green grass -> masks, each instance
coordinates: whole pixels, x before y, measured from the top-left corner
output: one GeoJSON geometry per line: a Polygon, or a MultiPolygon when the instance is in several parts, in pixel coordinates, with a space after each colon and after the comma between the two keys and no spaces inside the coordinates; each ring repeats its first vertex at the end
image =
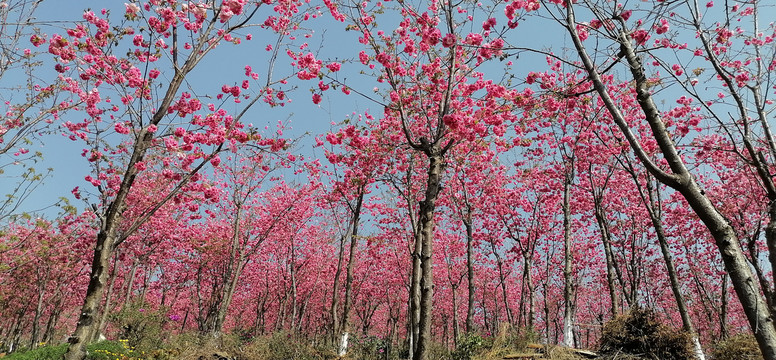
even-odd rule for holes
{"type": "MultiPolygon", "coordinates": [[[[87,346],[88,355],[86,359],[93,360],[113,360],[117,359],[124,360],[143,359],[142,355],[130,348],[126,341],[103,341],[87,346]]],[[[59,345],[47,345],[31,350],[15,352],[4,357],[3,360],[38,360],[59,359],[63,356],[67,349],[67,344],[61,344],[59,345]]]]}

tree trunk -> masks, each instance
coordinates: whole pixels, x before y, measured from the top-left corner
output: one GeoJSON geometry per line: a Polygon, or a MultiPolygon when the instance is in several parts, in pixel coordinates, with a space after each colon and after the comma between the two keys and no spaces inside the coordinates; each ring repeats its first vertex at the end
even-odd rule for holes
{"type": "Polygon", "coordinates": [[[761,231],[759,224],[748,239],[747,244],[749,255],[748,260],[758,280],[760,287],[770,308],[773,309],[774,307],[773,301],[774,297],[770,282],[769,276],[765,274],[760,263],[760,257],[759,246],[757,242],[760,237],[761,231]]]}
{"type": "Polygon", "coordinates": [[[725,273],[722,276],[721,302],[720,321],[720,336],[723,341],[729,338],[729,332],[727,326],[728,299],[728,277],[725,273]]]}
{"type": "Polygon", "coordinates": [[[38,343],[39,331],[40,326],[39,325],[41,314],[43,310],[43,303],[45,291],[45,287],[39,286],[37,303],[35,313],[32,321],[32,325],[30,341],[30,349],[35,349],[38,343]]]}
{"type": "Polygon", "coordinates": [[[474,321],[473,323],[475,293],[474,276],[473,253],[473,234],[471,214],[471,207],[467,206],[467,214],[464,220],[464,224],[466,229],[466,237],[467,245],[466,250],[467,272],[467,292],[468,296],[467,301],[466,330],[468,334],[474,332],[474,321]]]}
{"type": "Polygon", "coordinates": [[[107,319],[111,309],[112,303],[113,291],[115,283],[117,271],[121,264],[121,262],[118,258],[118,253],[115,254],[113,263],[113,267],[109,274],[110,282],[105,297],[105,303],[100,316],[92,334],[90,342],[94,342],[98,340],[100,335],[102,334],[107,324],[107,319]]]}
{"type": "Polygon", "coordinates": [[[507,285],[506,283],[507,279],[503,267],[503,261],[500,256],[494,251],[496,255],[498,272],[499,272],[499,279],[500,287],[502,291],[502,299],[504,303],[507,316],[507,320],[509,325],[513,325],[514,321],[512,311],[509,305],[507,290],[507,285]]]}
{"type": "MultiPolygon", "coordinates": [[[[566,347],[575,347],[573,332],[574,321],[576,313],[576,300],[573,273],[573,246],[571,236],[571,226],[570,191],[574,176],[574,158],[571,157],[564,176],[563,189],[563,205],[564,249],[564,308],[563,331],[563,342],[566,347]]],[[[616,300],[612,297],[612,304],[616,300]]]]}
{"type": "Polygon", "coordinates": [[[139,301],[141,303],[146,303],[146,298],[147,292],[150,286],[151,277],[153,272],[153,268],[152,267],[148,267],[144,277],[143,282],[142,290],[140,294],[139,301]]]}
{"type": "Polygon", "coordinates": [[[27,310],[29,306],[29,302],[25,307],[17,312],[16,320],[14,323],[13,329],[10,333],[10,343],[8,346],[9,352],[14,352],[20,345],[20,340],[22,325],[22,321],[27,310]]]}
{"type": "Polygon", "coordinates": [[[253,331],[254,335],[261,334],[263,335],[265,332],[265,324],[266,302],[269,295],[269,291],[267,291],[266,294],[257,298],[256,311],[256,317],[255,322],[253,327],[253,331]]]}
{"type": "Polygon", "coordinates": [[[677,303],[677,307],[683,324],[683,328],[691,337],[694,349],[697,359],[701,360],[705,359],[699,340],[698,334],[690,318],[689,313],[684,300],[675,267],[667,240],[659,218],[652,217],[652,221],[659,241],[661,250],[667,270],[672,290],[677,303]]]}
{"type": "Polygon", "coordinates": [[[451,284],[452,296],[452,308],[453,314],[452,318],[453,336],[453,343],[455,349],[458,345],[458,340],[460,336],[459,330],[458,313],[457,290],[458,287],[451,284]]]}
{"type": "Polygon", "coordinates": [[[296,325],[298,306],[298,294],[296,274],[295,253],[295,248],[292,236],[290,247],[290,254],[289,267],[291,282],[291,303],[290,324],[289,328],[292,332],[296,325]]]}
{"type": "Polygon", "coordinates": [[[332,299],[330,309],[330,315],[332,319],[331,338],[332,344],[336,344],[339,339],[340,329],[340,324],[339,322],[340,318],[338,313],[339,307],[339,287],[340,277],[342,270],[342,264],[344,260],[344,249],[347,236],[343,235],[340,240],[337,264],[333,282],[332,299]]]}
{"type": "Polygon", "coordinates": [[[531,272],[532,263],[532,259],[529,255],[529,257],[525,258],[526,266],[526,274],[525,272],[526,285],[528,292],[528,301],[527,308],[528,306],[527,323],[527,328],[533,330],[535,327],[535,286],[533,282],[533,278],[531,272]]]}
{"type": "Polygon", "coordinates": [[[410,350],[409,354],[410,360],[416,360],[414,356],[417,349],[418,340],[420,331],[420,303],[421,295],[420,288],[421,268],[422,236],[419,229],[414,234],[415,241],[412,256],[412,268],[410,289],[409,296],[409,309],[410,313],[409,330],[409,345],[410,350]]]}
{"type": "Polygon", "coordinates": [[[352,296],[353,274],[355,259],[355,254],[357,249],[358,239],[358,233],[360,220],[360,216],[364,195],[364,184],[359,189],[359,194],[356,200],[356,204],[351,210],[353,215],[350,242],[348,261],[346,267],[346,272],[345,295],[342,319],[343,330],[341,334],[338,350],[338,356],[345,356],[348,348],[348,340],[351,329],[350,326],[349,316],[352,303],[352,296]]]}
{"type": "Polygon", "coordinates": [[[608,229],[605,223],[605,219],[603,214],[601,214],[600,206],[597,202],[596,206],[595,217],[601,233],[601,239],[604,247],[607,275],[607,281],[611,302],[611,316],[613,318],[620,314],[619,305],[619,297],[617,291],[617,279],[615,271],[614,255],[611,246],[608,229]]]}
{"type": "Polygon", "coordinates": [[[426,186],[425,199],[421,201],[419,218],[421,233],[421,246],[420,261],[421,265],[420,288],[421,298],[420,304],[419,333],[417,347],[414,358],[416,360],[428,360],[431,338],[431,330],[433,299],[433,278],[432,274],[433,264],[432,252],[433,246],[434,217],[435,205],[439,192],[444,165],[441,151],[434,148],[437,146],[430,146],[426,151],[429,161],[428,177],[426,186]]]}
{"type": "Polygon", "coordinates": [[[222,293],[217,297],[218,301],[214,304],[216,308],[216,312],[212,327],[208,330],[211,337],[216,338],[220,336],[225,319],[244,266],[245,254],[240,248],[241,232],[240,222],[242,219],[242,204],[239,200],[235,200],[235,217],[232,223],[232,239],[229,257],[223,278],[224,284],[221,289],[222,293]]]}
{"type": "Polygon", "coordinates": [[[86,356],[86,348],[98,316],[97,310],[102,298],[104,288],[108,273],[107,269],[111,255],[111,249],[112,245],[115,241],[115,233],[118,222],[118,216],[112,220],[107,220],[106,225],[98,234],[92,262],[90,279],[86,294],[77,324],[75,332],[70,336],[68,349],[64,356],[64,360],[83,360],[86,356]]]}
{"type": "Polygon", "coordinates": [[[214,338],[220,336],[225,319],[235,291],[239,282],[240,276],[244,267],[243,264],[244,259],[241,257],[236,260],[235,268],[224,291],[223,297],[219,307],[218,307],[216,320],[213,327],[211,334],[214,338]]]}
{"type": "Polygon", "coordinates": [[[61,312],[62,297],[63,296],[59,295],[53,306],[50,311],[49,319],[48,319],[45,332],[42,341],[45,343],[50,343],[53,338],[54,334],[54,330],[58,322],[59,316],[61,312]]]}
{"type": "Polygon", "coordinates": [[[126,283],[126,290],[124,300],[122,305],[122,309],[126,308],[130,301],[133,288],[133,285],[137,270],[139,264],[137,259],[133,263],[129,276],[129,278],[126,283]]]}
{"type": "Polygon", "coordinates": [[[496,258],[496,267],[498,270],[499,287],[501,288],[501,299],[504,303],[504,307],[506,311],[507,315],[507,323],[508,321],[510,326],[515,324],[513,319],[512,310],[509,306],[509,299],[507,296],[507,277],[504,273],[504,261],[499,254],[496,248],[496,244],[491,240],[490,244],[493,254],[496,258]]]}
{"type": "MultiPolygon", "coordinates": [[[[642,197],[649,214],[659,242],[669,278],[673,294],[677,303],[677,308],[680,314],[685,332],[689,334],[691,338],[693,349],[698,360],[705,360],[705,356],[701,347],[698,334],[692,322],[683,296],[681,292],[681,288],[671,252],[665,232],[662,223],[660,207],[660,196],[659,189],[653,189],[651,181],[648,177],[646,188],[649,199],[642,197]]],[[[641,186],[634,175],[634,180],[637,186],[641,186]]]]}

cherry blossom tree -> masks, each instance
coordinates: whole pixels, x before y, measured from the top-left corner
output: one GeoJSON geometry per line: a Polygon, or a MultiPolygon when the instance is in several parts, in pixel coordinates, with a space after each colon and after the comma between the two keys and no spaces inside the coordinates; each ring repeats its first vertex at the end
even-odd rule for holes
{"type": "MultiPolygon", "coordinates": [[[[89,160],[94,173],[86,177],[98,195],[93,206],[100,222],[89,285],[77,327],[71,338],[66,359],[76,359],[85,357],[85,345],[92,336],[108,273],[108,263],[114,251],[164,204],[180,192],[197,190],[198,171],[208,166],[218,166],[220,159],[218,153],[249,142],[273,151],[281,149],[285,144],[263,138],[240,121],[248,109],[259,101],[274,101],[277,93],[271,90],[276,81],[270,74],[255,93],[247,90],[259,77],[249,66],[245,68],[245,78],[240,85],[223,84],[215,97],[220,103],[205,104],[189,90],[184,92],[184,83],[205,57],[226,43],[238,44],[253,37],[243,31],[268,7],[265,3],[234,0],[215,6],[209,3],[169,2],[127,3],[122,21],[111,22],[106,9],[99,13],[88,11],[83,14],[85,22],[68,29],[66,34],[54,34],[45,39],[32,39],[35,46],[47,42],[49,53],[55,56],[63,90],[72,96],[63,105],[77,107],[85,116],[82,121],[63,124],[72,140],[84,142],[87,147],[82,155],[89,160]],[[144,171],[157,165],[165,167],[162,173],[165,189],[157,199],[132,218],[126,217],[127,202],[137,178],[144,175],[144,171]],[[237,114],[231,115],[222,107],[231,100],[238,104],[248,101],[237,114]]],[[[279,4],[266,12],[269,19],[287,19],[281,24],[268,24],[267,29],[281,39],[294,29],[293,19],[302,4],[290,2],[279,4]]],[[[77,188],[72,191],[78,197],[91,193],[77,188]]],[[[270,59],[270,65],[278,58],[276,53],[270,59]]],[[[272,64],[266,71],[271,74],[272,64]]]]}
{"type": "Polygon", "coordinates": [[[417,333],[417,338],[411,337],[413,359],[426,359],[431,338],[433,287],[433,246],[436,203],[439,196],[448,152],[459,142],[491,136],[499,137],[505,133],[508,125],[518,119],[508,110],[517,100],[516,93],[497,81],[489,80],[477,69],[484,63],[501,56],[504,43],[503,34],[515,25],[515,11],[521,7],[511,3],[506,12],[510,26],[496,27],[498,20],[490,15],[499,10],[489,8],[482,11],[473,6],[440,2],[427,5],[402,2],[393,10],[402,16],[397,28],[385,30],[378,27],[377,15],[385,11],[385,4],[355,3],[351,8],[348,26],[359,32],[361,42],[367,48],[359,54],[359,60],[371,69],[375,69],[374,75],[378,82],[386,83],[388,92],[380,127],[393,129],[396,134],[391,139],[397,145],[422,154],[428,162],[423,199],[419,202],[411,297],[411,309],[413,334],[417,333]],[[461,33],[462,24],[473,24],[475,14],[482,17],[482,27],[468,34],[461,33]]]}
{"type": "Polygon", "coordinates": [[[353,303],[353,279],[359,240],[359,231],[364,203],[372,185],[381,175],[384,170],[383,160],[386,152],[385,143],[373,138],[379,138],[380,130],[373,127],[377,124],[368,112],[361,118],[366,118],[365,128],[357,129],[355,125],[346,125],[337,132],[325,135],[330,144],[344,148],[341,154],[327,150],[325,156],[334,165],[332,191],[329,202],[334,204],[336,210],[337,204],[345,208],[344,223],[347,227],[341,236],[340,248],[334,280],[332,302],[332,329],[335,339],[339,336],[338,355],[343,356],[347,353],[349,336],[352,332],[350,322],[350,314],[353,303]],[[344,300],[341,318],[338,314],[340,273],[345,252],[345,241],[349,237],[349,246],[345,268],[344,300]]]}
{"type": "Polygon", "coordinates": [[[723,261],[765,358],[776,359],[776,330],[773,325],[773,316],[765,298],[755,286],[755,278],[741,249],[740,239],[718,204],[713,202],[688,166],[688,160],[677,146],[692,139],[704,119],[709,119],[709,124],[722,125],[722,136],[730,136],[745,161],[749,162],[758,173],[765,190],[772,179],[765,169],[769,128],[763,111],[768,102],[763,95],[763,88],[769,81],[764,71],[770,64],[760,56],[771,43],[761,32],[755,3],[739,13],[740,5],[725,6],[720,13],[715,11],[713,2],[702,5],[695,1],[683,1],[670,10],[663,4],[624,9],[621,4],[592,2],[573,4],[561,2],[549,6],[549,11],[568,32],[576,50],[581,68],[587,73],[592,87],[596,91],[625,139],[641,162],[656,179],[681,193],[706,226],[715,240],[723,261]],[[699,86],[684,64],[699,66],[692,74],[699,77],[707,68],[713,71],[714,80],[723,91],[719,96],[724,97],[727,91],[734,100],[728,108],[738,109],[733,122],[727,122],[727,111],[714,106],[717,101],[707,87],[699,86]],[[661,84],[675,84],[682,94],[676,96],[679,107],[669,110],[661,107],[652,88],[661,84]],[[625,64],[633,81],[625,92],[612,87],[607,73],[618,61],[625,64]],[[753,143],[752,126],[758,126],[764,140],[762,150],[753,143]],[[684,44],[678,34],[684,28],[697,37],[694,44],[684,44]],[[634,113],[621,110],[624,100],[638,105],[639,112],[634,113]],[[649,155],[650,147],[658,147],[660,156],[657,160],[649,155]],[[590,37],[605,41],[600,48],[591,46],[590,37]],[[744,21],[743,25],[731,25],[730,18],[744,21]],[[650,130],[635,132],[640,122],[650,130]],[[746,92],[753,105],[745,103],[742,96],[746,92]],[[594,52],[607,55],[599,58],[590,55],[594,52]],[[700,99],[699,105],[691,106],[694,99],[700,99]],[[714,20],[715,13],[726,21],[714,20]],[[739,46],[740,52],[730,47],[739,46]],[[649,41],[654,34],[657,40],[649,41]],[[660,75],[662,69],[668,74],[660,75]]]}

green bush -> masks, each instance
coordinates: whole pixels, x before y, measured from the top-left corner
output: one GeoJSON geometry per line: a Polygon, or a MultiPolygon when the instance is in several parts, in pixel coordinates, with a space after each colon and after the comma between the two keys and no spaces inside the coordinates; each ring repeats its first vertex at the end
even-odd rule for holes
{"type": "Polygon", "coordinates": [[[289,333],[282,332],[264,336],[255,337],[252,342],[243,349],[241,359],[282,360],[288,359],[303,360],[318,360],[324,358],[314,347],[306,342],[295,337],[289,333]]]}
{"type": "Polygon", "coordinates": [[[756,341],[755,337],[752,334],[747,333],[734,336],[720,343],[715,346],[711,355],[712,359],[717,360],[739,360],[762,359],[762,354],[756,341]]]}
{"type": "Polygon", "coordinates": [[[458,360],[470,360],[474,356],[482,352],[483,350],[492,346],[492,341],[490,344],[480,335],[476,333],[467,333],[459,338],[457,342],[457,346],[455,350],[452,354],[453,359],[458,360]]]}
{"type": "Polygon", "coordinates": [[[604,325],[601,340],[600,354],[621,354],[638,355],[665,360],[679,360],[690,359],[694,357],[690,344],[690,338],[685,332],[673,329],[661,323],[652,310],[635,307],[625,315],[617,317],[604,325]]]}
{"type": "Polygon", "coordinates": [[[4,357],[3,360],[28,360],[51,359],[61,358],[67,350],[67,344],[63,344],[54,346],[48,345],[31,350],[22,350],[14,352],[4,357]]]}
{"type": "MultiPolygon", "coordinates": [[[[87,360],[111,360],[115,359],[132,360],[145,358],[142,353],[138,353],[130,348],[126,341],[103,341],[87,346],[87,360]]],[[[40,347],[32,350],[15,352],[4,357],[3,360],[38,360],[59,359],[65,354],[68,344],[61,344],[59,345],[49,345],[40,347]]]]}
{"type": "Polygon", "coordinates": [[[134,302],[109,316],[110,321],[119,331],[118,338],[127,340],[130,347],[145,351],[150,351],[160,348],[164,340],[163,335],[163,326],[166,320],[165,313],[165,309],[152,309],[149,304],[142,302],[134,302]]]}
{"type": "Polygon", "coordinates": [[[141,359],[145,358],[144,354],[133,349],[129,344],[128,340],[121,340],[117,341],[102,341],[91,345],[87,347],[88,351],[87,359],[100,360],[105,360],[122,359],[126,360],[141,359]]]}
{"type": "Polygon", "coordinates": [[[365,336],[367,337],[356,338],[352,338],[352,342],[349,347],[348,355],[353,358],[361,360],[381,360],[390,358],[392,349],[391,348],[390,342],[385,339],[374,336],[365,336]]]}

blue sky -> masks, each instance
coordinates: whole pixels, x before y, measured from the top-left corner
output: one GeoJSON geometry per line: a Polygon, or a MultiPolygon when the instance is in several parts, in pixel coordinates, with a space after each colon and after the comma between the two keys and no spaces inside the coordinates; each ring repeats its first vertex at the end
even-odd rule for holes
{"type": "MultiPolygon", "coordinates": [[[[297,138],[308,132],[314,134],[323,133],[329,130],[332,122],[339,122],[356,109],[365,110],[374,105],[362,98],[351,97],[345,101],[327,95],[319,106],[313,104],[308,89],[317,83],[304,83],[290,94],[294,101],[284,107],[271,108],[261,103],[254,106],[245,121],[260,129],[268,126],[272,132],[280,120],[285,124],[284,137],[297,138]]],[[[52,203],[62,196],[72,199],[70,190],[77,186],[89,188],[83,176],[90,174],[87,162],[80,154],[85,145],[81,141],[73,142],[60,135],[44,136],[42,143],[31,146],[31,150],[41,150],[44,155],[44,162],[33,165],[38,169],[53,168],[52,174],[23,205],[22,210],[33,211],[52,203]]],[[[237,46],[227,43],[222,45],[206,57],[188,79],[191,87],[205,93],[216,94],[223,84],[239,85],[239,81],[245,79],[244,68],[248,64],[264,79],[268,52],[264,48],[267,42],[262,37],[263,32],[258,28],[251,28],[242,33],[253,33],[254,39],[237,46]]],[[[120,20],[124,12],[124,1],[43,1],[36,13],[36,21],[39,32],[49,35],[65,32],[65,28],[82,19],[83,10],[90,8],[96,12],[108,4],[112,19],[120,20]]],[[[344,25],[333,21],[328,16],[314,20],[311,26],[323,28],[307,40],[311,51],[318,52],[321,58],[342,58],[347,43],[340,38],[356,34],[342,32],[344,25]],[[327,46],[320,46],[323,40],[327,46]]],[[[313,143],[313,136],[307,136],[302,139],[303,146],[297,151],[304,153],[309,157],[319,157],[321,150],[315,151],[308,145],[313,143]]],[[[35,70],[43,78],[56,76],[52,61],[35,70]]],[[[288,57],[281,55],[278,68],[275,77],[290,73],[288,57]]],[[[25,82],[20,72],[6,74],[3,81],[6,85],[25,82]]],[[[80,121],[85,115],[70,111],[62,117],[62,121],[80,121]]],[[[231,108],[227,103],[226,110],[237,111],[241,108],[236,104],[231,108]]],[[[56,215],[56,209],[51,209],[43,213],[52,216],[56,215]]],[[[73,205],[83,208],[84,204],[74,200],[73,205]]],[[[44,53],[41,58],[50,60],[52,56],[44,53]]],[[[25,47],[33,47],[25,40],[21,45],[25,47]]],[[[33,50],[45,51],[45,45],[33,50]]],[[[14,169],[7,169],[10,175],[14,169]]],[[[204,103],[210,102],[203,98],[204,103]]]]}
{"type": "MultiPolygon", "coordinates": [[[[383,107],[354,93],[347,97],[338,91],[327,91],[320,105],[312,104],[310,90],[318,81],[296,82],[299,87],[290,94],[293,102],[284,107],[271,108],[263,104],[257,104],[244,121],[261,129],[268,125],[270,132],[280,120],[287,125],[284,136],[291,138],[302,137],[297,152],[309,158],[322,158],[323,151],[312,147],[315,134],[321,134],[333,128],[332,123],[338,123],[354,113],[361,114],[366,111],[379,116],[383,107]]],[[[71,141],[59,135],[46,136],[42,144],[36,144],[32,149],[40,149],[44,154],[44,162],[34,165],[40,168],[53,167],[53,174],[25,203],[22,209],[32,211],[52,203],[62,196],[69,198],[78,209],[83,209],[84,203],[73,199],[70,190],[77,186],[83,189],[92,187],[83,178],[90,173],[86,159],[80,156],[85,143],[71,141]]],[[[253,34],[254,39],[239,46],[223,44],[207,57],[189,77],[191,87],[215,95],[223,84],[236,85],[244,78],[244,66],[249,65],[264,78],[268,53],[264,48],[269,40],[261,38],[267,34],[257,27],[242,32],[253,34]]],[[[305,26],[316,29],[306,41],[309,45],[308,49],[320,59],[355,59],[362,46],[356,41],[358,32],[344,30],[345,24],[334,21],[329,15],[325,14],[320,18],[312,20],[305,26]]],[[[74,22],[81,21],[83,12],[87,7],[96,12],[107,5],[113,21],[122,19],[125,1],[91,1],[75,2],[61,1],[43,1],[36,14],[36,21],[40,32],[49,35],[62,32],[74,22]]],[[[566,42],[562,27],[543,19],[532,18],[522,22],[509,42],[515,46],[548,50],[555,43],[554,51],[561,52],[571,44],[566,42]]],[[[338,75],[352,87],[370,95],[377,84],[373,78],[357,74],[362,66],[345,66],[338,75]]],[[[512,68],[519,81],[529,70],[543,71],[547,66],[543,55],[522,53],[519,58],[509,58],[517,64],[512,68]]],[[[287,57],[281,55],[275,78],[291,73],[287,57]]],[[[51,62],[36,70],[44,77],[55,76],[51,62]]],[[[64,115],[62,121],[80,121],[85,115],[75,112],[64,115]]],[[[380,26],[389,31],[397,25],[382,17],[380,26]]],[[[20,77],[7,76],[2,81],[9,83],[20,81],[20,77]]],[[[489,71],[502,71],[503,63],[495,63],[489,71]]],[[[55,216],[56,208],[45,212],[46,216],[55,216]]],[[[49,54],[41,54],[43,59],[52,59],[49,54]]],[[[478,31],[478,24],[473,24],[471,31],[478,31]]],[[[231,109],[227,105],[226,110],[239,110],[238,105],[231,109]]],[[[502,75],[495,73],[492,78],[497,79],[502,75]]],[[[37,50],[45,51],[45,44],[37,50]]],[[[296,42],[301,45],[301,38],[296,42]]]]}

